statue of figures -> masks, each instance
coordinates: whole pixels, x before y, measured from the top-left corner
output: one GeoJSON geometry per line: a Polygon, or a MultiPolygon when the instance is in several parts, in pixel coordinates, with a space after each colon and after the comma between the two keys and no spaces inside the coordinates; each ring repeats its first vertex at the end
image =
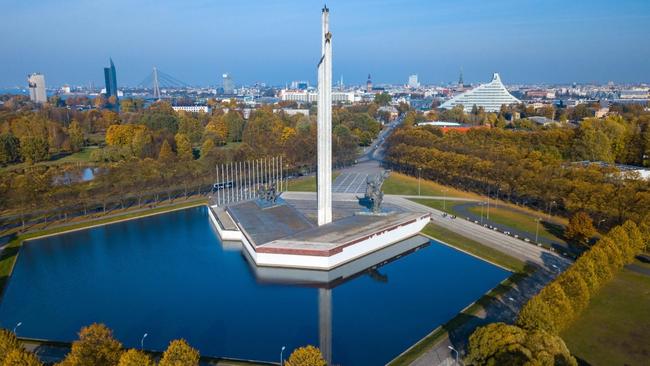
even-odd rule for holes
{"type": "Polygon", "coordinates": [[[363,198],[357,197],[360,204],[366,207],[374,213],[381,213],[381,206],[383,202],[384,193],[382,192],[381,188],[385,180],[389,175],[389,171],[383,171],[382,173],[377,175],[373,177],[368,176],[366,180],[366,190],[365,194],[363,198]]]}
{"type": "Polygon", "coordinates": [[[258,198],[263,201],[270,203],[275,204],[279,195],[277,191],[275,183],[271,183],[271,184],[264,186],[262,186],[258,192],[258,198]]]}

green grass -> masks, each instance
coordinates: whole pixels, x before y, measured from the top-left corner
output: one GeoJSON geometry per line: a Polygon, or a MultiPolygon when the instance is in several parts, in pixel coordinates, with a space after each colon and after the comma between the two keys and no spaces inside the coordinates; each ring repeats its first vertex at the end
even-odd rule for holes
{"type": "Polygon", "coordinates": [[[106,224],[149,215],[206,204],[205,198],[200,200],[195,200],[136,212],[132,212],[114,216],[81,222],[64,226],[60,226],[19,235],[11,239],[0,253],[0,296],[2,295],[6,282],[11,274],[21,245],[26,240],[35,238],[93,226],[106,224]]]}
{"type": "MultiPolygon", "coordinates": [[[[531,240],[535,239],[536,227],[537,225],[535,220],[539,217],[525,212],[507,208],[498,208],[490,207],[490,215],[489,220],[495,223],[507,226],[520,231],[528,233],[531,240]]],[[[557,242],[566,243],[559,235],[563,228],[557,224],[548,223],[543,220],[539,225],[539,237],[545,238],[557,242]]],[[[481,215],[481,206],[470,207],[469,211],[477,215],[481,215]]],[[[484,206],[482,214],[487,215],[486,209],[484,206]]]]}
{"type": "Polygon", "coordinates": [[[526,264],[522,261],[465,237],[452,231],[429,222],[422,232],[427,235],[444,242],[452,246],[510,270],[514,272],[520,272],[522,273],[527,271],[526,264]]]}
{"type": "MultiPolygon", "coordinates": [[[[604,286],[596,296],[592,298],[588,306],[578,319],[562,336],[572,353],[576,356],[595,366],[602,365],[647,365],[650,356],[650,276],[634,272],[630,269],[624,268],[616,275],[612,281],[604,286]]],[[[650,264],[636,261],[635,265],[650,269],[650,264]]]]}
{"type": "Polygon", "coordinates": [[[439,210],[445,212],[455,215],[458,215],[453,208],[457,205],[467,203],[466,201],[441,200],[436,199],[416,198],[411,198],[410,200],[417,203],[439,210]]]}
{"type": "MultiPolygon", "coordinates": [[[[308,192],[316,192],[316,176],[305,176],[307,177],[296,178],[298,179],[289,180],[288,187],[287,191],[308,192]]],[[[334,172],[332,175],[332,182],[341,174],[338,172],[334,172]]]]}
{"type": "MultiPolygon", "coordinates": [[[[383,184],[382,188],[385,194],[413,195],[418,195],[418,178],[394,172],[392,172],[388,178],[383,184]]],[[[424,196],[442,196],[455,197],[474,198],[474,195],[448,187],[429,181],[422,179],[420,182],[420,194],[424,196]]]]}
{"type": "MultiPolygon", "coordinates": [[[[92,163],[90,156],[91,152],[97,148],[92,146],[90,147],[84,147],[81,151],[71,154],[62,157],[57,159],[53,159],[36,163],[34,166],[52,166],[61,164],[72,163],[92,163]]],[[[0,171],[11,171],[24,168],[32,165],[28,164],[23,162],[23,163],[14,164],[4,167],[0,167],[0,171]]]]}
{"type": "Polygon", "coordinates": [[[49,162],[52,163],[67,163],[82,162],[86,163],[91,162],[90,158],[91,152],[97,149],[97,147],[85,147],[81,151],[66,156],[60,159],[49,162]]]}

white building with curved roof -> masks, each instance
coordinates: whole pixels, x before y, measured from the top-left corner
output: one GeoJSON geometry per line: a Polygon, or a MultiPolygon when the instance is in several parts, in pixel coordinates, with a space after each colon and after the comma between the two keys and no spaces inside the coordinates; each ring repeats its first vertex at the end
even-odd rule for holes
{"type": "Polygon", "coordinates": [[[498,73],[494,73],[492,81],[489,83],[483,84],[471,90],[456,96],[447,101],[439,107],[443,109],[451,109],[458,105],[463,105],[465,112],[471,112],[473,106],[482,107],[487,112],[498,112],[503,104],[507,105],[521,103],[518,99],[511,95],[502,83],[498,73]]]}

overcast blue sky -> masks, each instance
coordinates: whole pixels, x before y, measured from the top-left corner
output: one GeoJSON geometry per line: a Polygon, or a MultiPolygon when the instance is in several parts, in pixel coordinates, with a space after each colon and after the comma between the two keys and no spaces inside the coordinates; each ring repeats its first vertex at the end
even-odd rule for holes
{"type": "MultiPolygon", "coordinates": [[[[528,82],[629,82],[650,81],[650,0],[587,1],[545,0],[327,0],[330,8],[335,80],[342,75],[346,84],[364,82],[369,72],[376,83],[405,82],[409,74],[417,73],[424,84],[457,80],[461,66],[467,82],[489,81],[492,72],[499,71],[505,83],[528,82]]],[[[321,0],[276,0],[272,1],[220,0],[0,0],[0,86],[24,85],[27,72],[44,72],[49,85],[103,83],[103,68],[112,56],[117,68],[118,84],[135,85],[144,79],[154,66],[188,83],[198,85],[217,85],[222,72],[230,72],[237,84],[259,81],[281,85],[292,80],[315,80],[320,48],[319,37],[321,0]]]]}

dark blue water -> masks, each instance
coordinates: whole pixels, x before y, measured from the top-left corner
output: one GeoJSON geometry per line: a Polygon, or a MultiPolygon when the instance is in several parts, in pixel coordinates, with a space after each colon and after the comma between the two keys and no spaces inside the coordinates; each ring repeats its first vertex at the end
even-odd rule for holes
{"type": "MultiPolygon", "coordinates": [[[[163,351],[170,340],[183,337],[206,355],[278,361],[281,346],[286,345],[288,350],[307,344],[319,345],[319,288],[258,283],[240,251],[223,249],[209,221],[205,206],[31,241],[23,245],[0,307],[0,326],[11,329],[20,321],[19,336],[66,341],[74,340],[80,328],[94,322],[103,322],[113,329],[116,337],[128,347],[139,347],[141,337],[146,332],[145,348],[163,351]]],[[[331,289],[331,309],[332,355],[334,363],[345,365],[380,365],[390,360],[508,276],[508,272],[434,242],[430,245],[378,268],[380,276],[364,274],[331,289]]]]}

